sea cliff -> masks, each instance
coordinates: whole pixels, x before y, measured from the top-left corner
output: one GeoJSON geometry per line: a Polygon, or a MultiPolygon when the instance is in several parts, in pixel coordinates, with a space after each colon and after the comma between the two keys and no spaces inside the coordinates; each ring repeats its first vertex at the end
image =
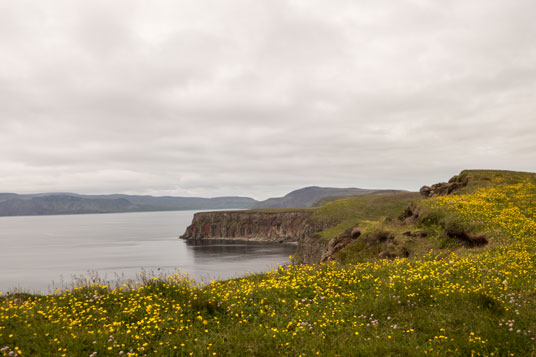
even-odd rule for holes
{"type": "Polygon", "coordinates": [[[261,241],[284,242],[298,242],[311,235],[322,230],[322,225],[314,224],[309,220],[314,210],[272,211],[255,210],[251,211],[230,211],[200,212],[195,214],[191,224],[180,238],[187,239],[227,239],[261,241]]]}

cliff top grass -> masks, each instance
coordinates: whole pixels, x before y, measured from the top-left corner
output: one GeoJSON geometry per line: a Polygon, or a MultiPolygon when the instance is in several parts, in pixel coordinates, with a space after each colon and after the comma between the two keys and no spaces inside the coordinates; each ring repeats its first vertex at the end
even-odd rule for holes
{"type": "Polygon", "coordinates": [[[238,213],[242,213],[251,214],[260,213],[277,214],[281,213],[304,212],[311,212],[315,209],[313,208],[282,208],[278,209],[258,209],[236,210],[213,211],[202,211],[202,213],[219,213],[223,212],[238,213]]]}
{"type": "MultiPolygon", "coordinates": [[[[0,355],[104,356],[183,355],[209,356],[218,355],[263,356],[283,355],[400,356],[530,356],[536,353],[536,184],[534,175],[512,179],[499,176],[467,193],[422,199],[416,205],[424,217],[413,224],[424,229],[443,229],[445,216],[465,228],[470,227],[502,239],[489,249],[442,253],[434,251],[410,258],[383,259],[346,264],[335,263],[281,267],[273,272],[199,286],[179,274],[168,277],[149,277],[138,284],[126,284],[112,288],[96,281],[44,296],[25,294],[0,297],[0,355]]],[[[392,223],[378,218],[397,213],[395,208],[388,215],[370,213],[369,218],[386,225],[392,223]]],[[[368,213],[361,203],[354,212],[368,213]]],[[[336,218],[350,215],[337,213],[336,218]]],[[[342,213],[344,209],[329,208],[342,213]]]]}
{"type": "Polygon", "coordinates": [[[309,208],[280,208],[276,209],[270,208],[266,208],[268,209],[256,209],[248,210],[249,213],[268,213],[275,214],[282,213],[303,212],[311,212],[315,209],[309,208]]]}
{"type": "Polygon", "coordinates": [[[499,170],[463,170],[458,176],[463,180],[467,180],[467,186],[459,191],[459,193],[470,193],[475,191],[475,190],[491,186],[504,185],[510,185],[525,182],[529,182],[536,183],[536,173],[499,170]]]}
{"type": "Polygon", "coordinates": [[[338,200],[359,197],[364,196],[381,195],[388,194],[403,193],[409,191],[402,190],[384,189],[379,190],[375,190],[366,192],[359,193],[340,196],[332,196],[324,197],[318,200],[313,203],[312,207],[319,207],[324,205],[330,202],[338,200]]]}
{"type": "Polygon", "coordinates": [[[311,218],[312,221],[320,224],[332,225],[334,226],[320,233],[323,239],[328,240],[340,234],[346,230],[361,223],[368,221],[378,221],[386,218],[393,219],[397,218],[411,202],[420,200],[420,196],[418,193],[404,192],[406,193],[385,194],[381,194],[349,198],[330,202],[316,209],[311,218]]]}

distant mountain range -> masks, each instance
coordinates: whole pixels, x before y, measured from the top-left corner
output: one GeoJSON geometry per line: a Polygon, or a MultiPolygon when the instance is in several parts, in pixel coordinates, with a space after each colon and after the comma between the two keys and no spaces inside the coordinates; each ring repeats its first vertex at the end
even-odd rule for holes
{"type": "Polygon", "coordinates": [[[49,193],[26,195],[21,195],[9,193],[0,193],[0,216],[43,215],[67,214],[102,213],[112,213],[146,211],[219,209],[245,209],[250,208],[258,201],[245,197],[222,197],[210,198],[188,197],[174,197],[170,196],[158,197],[115,194],[107,195],[81,195],[73,193],[49,193]]]}
{"type": "Polygon", "coordinates": [[[283,197],[268,199],[264,201],[258,201],[248,197],[239,197],[235,196],[210,198],[161,196],[163,197],[116,194],[104,195],[84,195],[73,193],[51,193],[29,194],[0,193],[0,216],[44,215],[67,214],[102,213],[180,210],[225,209],[297,208],[306,208],[316,206],[331,200],[351,196],[380,193],[385,191],[354,188],[329,188],[312,186],[293,191],[283,197]]]}
{"type": "Polygon", "coordinates": [[[293,191],[282,197],[272,198],[256,203],[253,207],[254,209],[269,208],[308,208],[313,206],[319,200],[328,197],[340,197],[370,194],[379,190],[377,190],[356,188],[333,188],[312,186],[293,191]]]}

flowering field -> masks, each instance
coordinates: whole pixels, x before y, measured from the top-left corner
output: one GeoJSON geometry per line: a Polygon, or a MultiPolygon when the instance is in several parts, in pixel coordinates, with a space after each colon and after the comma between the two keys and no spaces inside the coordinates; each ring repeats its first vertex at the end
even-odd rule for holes
{"type": "Polygon", "coordinates": [[[488,237],[489,245],[479,249],[432,250],[421,256],[404,259],[378,259],[352,264],[329,263],[312,266],[290,266],[265,274],[199,286],[180,275],[146,278],[143,282],[111,287],[96,283],[45,296],[19,294],[0,297],[0,355],[25,355],[92,356],[111,355],[248,355],[263,356],[286,355],[298,356],[329,355],[536,355],[536,181],[533,176],[513,182],[492,179],[492,183],[460,195],[442,196],[418,202],[424,217],[436,217],[435,221],[425,218],[416,225],[454,225],[488,237]]]}

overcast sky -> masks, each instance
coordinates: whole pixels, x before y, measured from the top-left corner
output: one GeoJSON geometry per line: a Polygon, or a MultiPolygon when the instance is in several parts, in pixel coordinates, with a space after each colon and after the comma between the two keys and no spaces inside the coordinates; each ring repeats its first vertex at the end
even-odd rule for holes
{"type": "Polygon", "coordinates": [[[488,168],[536,171],[536,2],[532,0],[399,0],[300,0],[78,1],[44,1],[0,0],[0,192],[24,193],[62,191],[85,193],[125,193],[190,196],[242,195],[262,199],[308,185],[343,187],[418,189],[421,185],[444,181],[464,168],[488,168]]]}

